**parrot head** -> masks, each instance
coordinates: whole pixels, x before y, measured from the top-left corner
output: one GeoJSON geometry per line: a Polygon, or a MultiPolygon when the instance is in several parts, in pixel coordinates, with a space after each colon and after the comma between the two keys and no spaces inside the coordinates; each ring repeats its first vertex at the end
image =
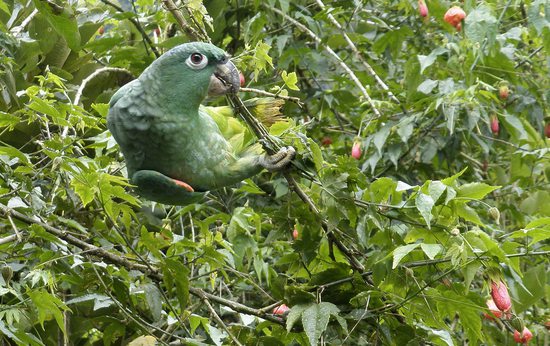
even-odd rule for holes
{"type": "Polygon", "coordinates": [[[164,54],[149,66],[149,75],[155,76],[162,87],[161,91],[173,101],[183,94],[187,104],[199,105],[206,96],[218,96],[238,92],[240,85],[240,78],[238,70],[223,50],[209,43],[195,42],[180,45],[173,48],[164,54]]]}

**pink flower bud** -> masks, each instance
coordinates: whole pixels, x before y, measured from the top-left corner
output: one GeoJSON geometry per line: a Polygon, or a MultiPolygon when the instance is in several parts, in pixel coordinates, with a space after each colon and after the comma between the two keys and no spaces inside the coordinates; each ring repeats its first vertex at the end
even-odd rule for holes
{"type": "Polygon", "coordinates": [[[351,155],[354,159],[359,160],[362,154],[361,146],[361,142],[357,141],[355,142],[354,142],[351,153],[351,155]]]}
{"type": "Polygon", "coordinates": [[[493,281],[491,283],[491,295],[496,306],[500,310],[505,312],[511,309],[511,300],[509,295],[508,290],[504,282],[501,280],[497,282],[493,281]]]}

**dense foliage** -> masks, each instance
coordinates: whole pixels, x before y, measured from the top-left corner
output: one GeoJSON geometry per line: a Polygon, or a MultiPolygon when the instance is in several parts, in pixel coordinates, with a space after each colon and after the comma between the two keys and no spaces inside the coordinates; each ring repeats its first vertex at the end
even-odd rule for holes
{"type": "MultiPolygon", "coordinates": [[[[0,0],[0,267],[0,337],[3,344],[35,345],[196,344],[291,345],[328,344],[373,345],[514,345],[514,331],[527,327],[532,334],[531,344],[548,345],[550,313],[550,159],[550,3],[546,0],[495,0],[458,3],[442,0],[327,1],[173,0],[0,0]],[[204,202],[183,207],[163,206],[138,198],[126,180],[124,162],[105,123],[109,97],[170,47],[193,40],[209,40],[228,51],[245,76],[248,91],[239,93],[243,99],[260,96],[254,88],[288,98],[282,111],[287,119],[270,127],[271,134],[299,150],[295,165],[283,174],[263,173],[232,188],[212,192],[204,202]],[[455,4],[464,10],[466,17],[462,22],[458,11],[444,15],[455,4]],[[485,302],[490,298],[497,304],[491,316],[485,302]]],[[[208,102],[225,105],[225,98],[208,102]]]]}

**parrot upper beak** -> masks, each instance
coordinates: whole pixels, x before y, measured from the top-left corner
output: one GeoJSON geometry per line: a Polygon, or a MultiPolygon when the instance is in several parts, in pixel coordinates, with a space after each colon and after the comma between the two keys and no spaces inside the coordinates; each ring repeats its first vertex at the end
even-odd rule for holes
{"type": "Polygon", "coordinates": [[[239,72],[235,65],[231,61],[227,60],[227,62],[218,64],[216,69],[214,73],[211,77],[208,92],[208,96],[217,96],[224,95],[228,93],[235,93],[239,91],[240,85],[240,79],[239,72]]]}

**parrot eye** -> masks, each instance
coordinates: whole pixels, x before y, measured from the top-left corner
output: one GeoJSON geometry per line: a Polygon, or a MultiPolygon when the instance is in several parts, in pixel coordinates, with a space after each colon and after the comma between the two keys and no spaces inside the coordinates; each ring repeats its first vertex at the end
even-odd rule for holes
{"type": "Polygon", "coordinates": [[[199,53],[192,53],[188,58],[186,62],[188,66],[194,69],[201,69],[205,67],[208,63],[208,58],[205,56],[199,53]]]}

